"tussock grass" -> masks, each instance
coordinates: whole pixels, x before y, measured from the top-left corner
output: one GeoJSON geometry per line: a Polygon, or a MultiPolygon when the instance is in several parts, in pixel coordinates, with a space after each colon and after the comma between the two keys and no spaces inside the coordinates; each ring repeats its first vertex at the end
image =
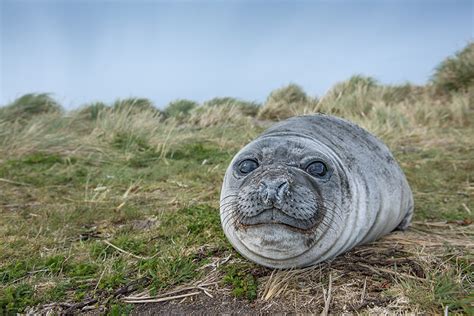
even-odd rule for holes
{"type": "Polygon", "coordinates": [[[144,112],[151,112],[159,114],[160,112],[153,104],[150,100],[143,98],[128,98],[130,99],[116,100],[112,106],[112,110],[116,112],[124,112],[128,114],[128,115],[132,115],[144,112]]]}
{"type": "Polygon", "coordinates": [[[261,105],[256,102],[247,101],[235,98],[229,97],[224,97],[220,98],[214,98],[205,102],[203,105],[205,107],[210,107],[215,108],[219,107],[236,108],[244,115],[253,117],[257,115],[258,112],[261,105]]]}
{"type": "Polygon", "coordinates": [[[66,114],[48,95],[29,95],[0,110],[0,313],[31,312],[80,313],[91,307],[102,313],[128,313],[134,308],[126,302],[135,301],[138,294],[164,301],[157,308],[173,312],[188,305],[205,310],[228,306],[234,311],[320,313],[325,307],[331,313],[444,313],[472,314],[473,193],[474,114],[472,88],[440,93],[435,86],[383,85],[369,77],[355,76],[338,84],[320,99],[309,97],[299,86],[291,85],[272,92],[264,106],[232,98],[216,98],[197,107],[177,100],[176,114],[163,114],[145,99],[122,100],[110,105],[97,102],[66,114]],[[396,233],[372,244],[358,248],[332,262],[305,269],[276,271],[256,266],[233,251],[220,228],[218,207],[220,185],[227,165],[236,152],[275,120],[296,114],[308,114],[317,112],[337,115],[356,122],[374,133],[389,145],[407,176],[415,197],[415,222],[407,233],[396,233]],[[179,304],[172,303],[174,295],[185,295],[179,304]],[[247,310],[249,300],[255,310],[247,310]]]}
{"type": "Polygon", "coordinates": [[[258,118],[268,120],[281,120],[299,114],[306,107],[310,106],[314,101],[312,98],[308,97],[301,87],[295,84],[290,84],[286,86],[275,90],[271,92],[263,106],[258,113],[258,118]]]}
{"type": "Polygon", "coordinates": [[[181,99],[170,102],[164,111],[165,116],[168,117],[179,118],[188,116],[190,112],[194,109],[200,105],[196,102],[191,100],[182,99],[181,99]]]}
{"type": "Polygon", "coordinates": [[[55,100],[51,98],[49,94],[35,94],[33,93],[24,95],[8,105],[0,109],[0,119],[3,121],[10,121],[8,122],[18,121],[22,123],[28,120],[35,118],[39,115],[52,113],[57,114],[61,113],[63,109],[55,100]]]}
{"type": "Polygon", "coordinates": [[[436,88],[445,92],[465,90],[472,89],[474,82],[474,43],[470,42],[465,48],[458,52],[453,56],[446,59],[437,67],[433,76],[432,81],[436,88]]]}
{"type": "Polygon", "coordinates": [[[106,113],[109,108],[105,103],[101,102],[96,102],[82,107],[78,110],[74,112],[73,116],[78,120],[96,120],[102,113],[106,113]]]}

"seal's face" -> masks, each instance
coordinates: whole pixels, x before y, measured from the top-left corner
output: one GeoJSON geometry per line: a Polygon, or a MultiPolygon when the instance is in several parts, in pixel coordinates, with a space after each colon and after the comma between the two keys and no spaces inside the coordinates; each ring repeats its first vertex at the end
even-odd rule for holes
{"type": "Polygon", "coordinates": [[[316,181],[311,177],[322,179],[330,177],[325,163],[318,157],[315,161],[298,165],[289,165],[285,160],[270,164],[266,163],[268,159],[262,159],[260,163],[256,160],[247,158],[239,162],[234,167],[236,176],[245,178],[238,193],[237,205],[238,223],[245,226],[272,224],[277,225],[282,225],[305,232],[315,227],[321,217],[318,211],[322,211],[322,200],[316,181]]]}
{"type": "Polygon", "coordinates": [[[249,251],[254,255],[276,260],[287,259],[303,254],[316,244],[318,235],[327,226],[339,198],[340,184],[337,168],[333,161],[313,140],[302,137],[288,136],[283,137],[275,135],[261,138],[244,147],[233,160],[227,172],[221,199],[221,219],[227,235],[236,248],[245,255],[249,251]]]}

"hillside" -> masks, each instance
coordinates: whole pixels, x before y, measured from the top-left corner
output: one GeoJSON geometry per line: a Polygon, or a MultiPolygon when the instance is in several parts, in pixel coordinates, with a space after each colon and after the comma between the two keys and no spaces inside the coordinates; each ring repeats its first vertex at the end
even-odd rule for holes
{"type": "Polygon", "coordinates": [[[279,312],[384,313],[473,313],[473,289],[474,147],[474,46],[472,42],[464,50],[440,63],[427,86],[384,85],[371,78],[356,75],[336,85],[322,97],[312,97],[295,83],[272,91],[263,105],[228,97],[216,98],[202,104],[189,100],[176,100],[161,112],[148,99],[119,100],[113,104],[94,103],[68,113],[48,94],[29,94],[0,109],[0,309],[3,313],[26,312],[84,312],[117,314],[139,312],[187,313],[194,311],[262,313],[279,312]],[[369,245],[359,247],[331,262],[300,270],[276,271],[258,266],[244,259],[233,250],[221,231],[219,215],[219,192],[225,169],[236,152],[274,122],[291,116],[316,112],[336,115],[353,121],[375,134],[389,146],[407,176],[415,197],[415,218],[407,233],[396,232],[369,245]],[[162,303],[137,303],[145,299],[162,303]]]}

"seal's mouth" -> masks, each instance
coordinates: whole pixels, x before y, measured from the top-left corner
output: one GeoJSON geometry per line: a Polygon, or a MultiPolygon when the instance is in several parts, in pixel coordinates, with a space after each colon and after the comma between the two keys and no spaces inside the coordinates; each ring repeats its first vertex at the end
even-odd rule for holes
{"type": "Polygon", "coordinates": [[[290,216],[286,214],[281,209],[274,207],[270,207],[272,208],[265,209],[258,214],[254,216],[245,216],[240,220],[240,224],[245,226],[266,225],[282,225],[300,230],[306,231],[312,229],[317,223],[316,219],[298,219],[290,216]]]}

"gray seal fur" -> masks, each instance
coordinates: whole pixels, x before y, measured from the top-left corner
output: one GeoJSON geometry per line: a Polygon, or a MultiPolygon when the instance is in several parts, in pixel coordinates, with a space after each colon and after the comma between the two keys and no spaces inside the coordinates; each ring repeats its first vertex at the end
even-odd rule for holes
{"type": "Polygon", "coordinates": [[[413,197],[405,176],[387,147],[378,139],[363,129],[348,121],[328,115],[311,115],[290,118],[273,126],[243,148],[235,155],[226,172],[221,193],[221,222],[226,236],[236,250],[250,260],[268,267],[281,268],[304,267],[328,260],[359,245],[373,241],[397,229],[407,229],[413,213],[413,197]],[[325,170],[316,176],[308,172],[307,165],[317,161],[319,169],[323,163],[325,170]],[[248,160],[255,169],[248,173],[242,173],[242,162],[248,160]]]}

